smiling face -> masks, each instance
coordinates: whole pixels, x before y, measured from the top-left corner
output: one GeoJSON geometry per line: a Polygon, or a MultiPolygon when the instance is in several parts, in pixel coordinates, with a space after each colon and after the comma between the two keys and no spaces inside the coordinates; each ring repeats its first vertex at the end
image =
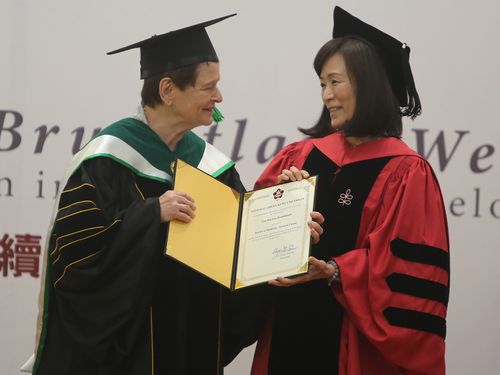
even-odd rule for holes
{"type": "Polygon", "coordinates": [[[176,114],[191,128],[201,125],[210,125],[212,122],[212,114],[215,104],[222,102],[222,95],[217,86],[218,81],[220,80],[219,63],[211,62],[198,64],[197,77],[194,85],[189,85],[182,90],[177,87],[174,88],[174,92],[172,107],[176,114]]]}
{"type": "Polygon", "coordinates": [[[330,114],[331,120],[331,126],[335,129],[340,129],[346,122],[352,118],[356,107],[356,96],[354,84],[348,76],[343,56],[339,53],[336,53],[327,59],[322,68],[320,73],[321,93],[323,102],[330,114]]]}

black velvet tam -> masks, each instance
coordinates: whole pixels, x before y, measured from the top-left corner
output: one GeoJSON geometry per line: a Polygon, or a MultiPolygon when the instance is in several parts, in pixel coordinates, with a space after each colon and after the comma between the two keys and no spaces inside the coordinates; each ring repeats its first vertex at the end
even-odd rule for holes
{"type": "Polygon", "coordinates": [[[333,20],[334,18],[333,38],[350,36],[367,41],[376,49],[384,64],[393,90],[403,110],[402,114],[414,117],[420,114],[421,108],[420,100],[414,82],[409,61],[410,47],[391,36],[355,17],[337,5],[334,9],[333,20]]]}

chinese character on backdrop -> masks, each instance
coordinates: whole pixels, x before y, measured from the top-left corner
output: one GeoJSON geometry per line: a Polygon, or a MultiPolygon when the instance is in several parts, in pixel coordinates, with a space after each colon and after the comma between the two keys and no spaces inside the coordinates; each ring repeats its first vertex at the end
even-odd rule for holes
{"type": "Polygon", "coordinates": [[[16,242],[14,248],[15,257],[14,270],[14,276],[18,277],[25,273],[29,274],[33,277],[39,277],[39,260],[41,252],[41,246],[40,244],[41,236],[27,234],[23,235],[15,234],[16,242]]]}
{"type": "Polygon", "coordinates": [[[4,278],[8,276],[8,271],[13,269],[14,265],[13,260],[14,256],[14,252],[12,246],[15,240],[11,238],[8,234],[4,234],[0,241],[0,272],[4,278]]]}

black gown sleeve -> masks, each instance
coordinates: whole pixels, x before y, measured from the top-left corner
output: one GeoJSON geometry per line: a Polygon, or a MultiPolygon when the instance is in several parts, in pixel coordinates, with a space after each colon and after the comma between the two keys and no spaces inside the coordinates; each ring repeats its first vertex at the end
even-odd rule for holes
{"type": "Polygon", "coordinates": [[[141,330],[151,303],[156,264],[161,256],[161,229],[159,203],[157,198],[145,198],[136,183],[134,173],[109,158],[95,158],[84,163],[69,180],[62,193],[50,246],[51,276],[55,306],[62,330],[75,341],[75,346],[90,360],[96,363],[107,362],[118,362],[130,352],[141,330]]]}

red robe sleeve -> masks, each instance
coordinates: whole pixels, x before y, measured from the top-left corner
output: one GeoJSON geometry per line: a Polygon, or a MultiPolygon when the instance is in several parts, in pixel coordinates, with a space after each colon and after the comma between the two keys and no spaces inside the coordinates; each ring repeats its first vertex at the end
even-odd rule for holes
{"type": "Polygon", "coordinates": [[[282,173],[283,169],[290,169],[290,167],[294,166],[300,169],[304,163],[307,156],[313,146],[312,142],[308,141],[304,141],[300,142],[296,142],[286,146],[275,156],[255,183],[254,189],[259,189],[276,184],[277,177],[282,173]]]}
{"type": "Polygon", "coordinates": [[[449,279],[448,236],[445,211],[439,186],[431,168],[427,162],[417,157],[400,157],[391,160],[379,176],[365,204],[357,241],[357,248],[334,258],[340,269],[341,283],[333,287],[335,295],[345,309],[344,334],[341,346],[341,374],[372,374],[375,363],[387,365],[387,373],[382,368],[380,373],[445,374],[444,351],[445,347],[443,325],[447,310],[449,279]]]}

